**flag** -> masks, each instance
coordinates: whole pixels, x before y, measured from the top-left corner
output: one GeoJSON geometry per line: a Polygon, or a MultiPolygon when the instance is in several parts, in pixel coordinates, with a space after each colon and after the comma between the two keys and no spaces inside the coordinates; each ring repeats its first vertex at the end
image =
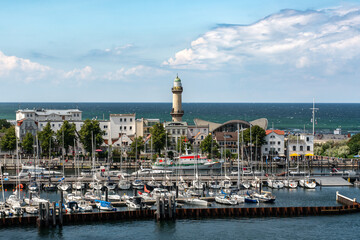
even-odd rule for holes
{"type": "Polygon", "coordinates": [[[151,192],[146,188],[146,185],[144,185],[144,192],[149,193],[151,192]]]}

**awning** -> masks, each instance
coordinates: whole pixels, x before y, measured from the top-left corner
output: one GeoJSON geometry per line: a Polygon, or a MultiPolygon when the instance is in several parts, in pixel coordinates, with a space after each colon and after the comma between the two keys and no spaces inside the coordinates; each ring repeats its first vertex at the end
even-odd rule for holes
{"type": "Polygon", "coordinates": [[[306,154],[304,155],[306,156],[314,156],[314,154],[310,153],[306,154]]]}
{"type": "Polygon", "coordinates": [[[295,153],[294,153],[289,156],[291,157],[296,157],[301,156],[299,154],[295,153]]]}

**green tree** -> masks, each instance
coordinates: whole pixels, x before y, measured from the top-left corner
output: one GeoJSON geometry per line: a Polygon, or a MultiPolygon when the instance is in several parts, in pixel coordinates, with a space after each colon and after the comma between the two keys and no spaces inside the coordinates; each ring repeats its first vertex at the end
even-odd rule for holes
{"type": "Polygon", "coordinates": [[[66,154],[68,151],[69,146],[73,146],[75,137],[76,137],[76,128],[75,124],[71,124],[67,121],[64,121],[61,127],[57,132],[56,135],[57,141],[61,147],[64,146],[66,154]]]}
{"type": "MultiPolygon", "coordinates": [[[[256,145],[259,147],[261,147],[265,142],[266,131],[260,127],[256,125],[251,127],[251,137],[252,145],[256,145]]],[[[250,128],[249,128],[245,130],[243,134],[244,134],[244,142],[248,145],[250,142],[250,128]]]]}
{"type": "MultiPolygon", "coordinates": [[[[54,131],[51,128],[51,126],[49,122],[48,122],[44,128],[43,129],[43,130],[38,133],[38,138],[40,143],[41,149],[44,154],[48,154],[50,152],[49,149],[50,147],[54,147],[55,145],[53,136],[55,135],[54,131]]],[[[50,156],[49,157],[50,159],[50,156]]]]}
{"type": "Polygon", "coordinates": [[[144,150],[144,141],[142,137],[137,137],[137,139],[136,137],[132,143],[131,142],[130,149],[130,153],[129,151],[130,156],[135,157],[135,153],[137,150],[137,155],[139,158],[140,152],[144,150]]]}
{"type": "Polygon", "coordinates": [[[0,132],[4,132],[11,127],[11,124],[5,119],[0,119],[0,132]]]}
{"type": "Polygon", "coordinates": [[[100,128],[99,122],[96,120],[92,120],[86,119],[88,120],[85,120],[83,125],[80,131],[79,130],[80,140],[82,144],[83,144],[84,148],[87,152],[91,152],[92,150],[92,140],[93,138],[93,143],[95,148],[100,148],[100,147],[103,142],[103,136],[104,132],[100,128]]]}
{"type": "Polygon", "coordinates": [[[16,148],[16,143],[15,128],[16,127],[12,126],[5,131],[5,135],[1,138],[0,144],[0,148],[4,151],[10,151],[10,152],[15,150],[16,148]]]}
{"type": "Polygon", "coordinates": [[[219,147],[217,143],[212,139],[212,135],[210,133],[200,144],[200,148],[203,153],[208,153],[211,159],[214,156],[219,156],[219,147]]]}
{"type": "MultiPolygon", "coordinates": [[[[162,151],[166,145],[166,139],[167,133],[164,127],[161,123],[156,123],[155,125],[151,127],[150,132],[152,136],[153,148],[154,150],[160,154],[161,153],[161,149],[162,151]]],[[[170,146],[170,139],[168,136],[167,139],[168,146],[170,146]]]]}
{"type": "Polygon", "coordinates": [[[24,153],[28,154],[32,154],[33,153],[34,137],[30,132],[27,132],[25,136],[22,140],[22,141],[21,145],[24,152],[24,153]]]}
{"type": "Polygon", "coordinates": [[[186,149],[187,147],[187,149],[191,149],[191,144],[187,139],[185,136],[181,136],[180,140],[179,138],[177,144],[177,148],[178,152],[180,152],[184,153],[186,149]]]}
{"type": "Polygon", "coordinates": [[[349,147],[350,153],[351,154],[355,155],[359,153],[360,149],[360,133],[357,134],[351,137],[352,138],[348,141],[347,146],[349,147]]]}

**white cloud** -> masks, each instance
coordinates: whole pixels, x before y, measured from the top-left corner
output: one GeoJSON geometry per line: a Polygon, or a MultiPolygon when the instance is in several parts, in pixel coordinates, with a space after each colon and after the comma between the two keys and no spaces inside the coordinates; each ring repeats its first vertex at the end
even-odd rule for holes
{"type": "Polygon", "coordinates": [[[42,79],[51,69],[50,67],[42,65],[38,63],[32,62],[30,60],[16,57],[17,56],[8,56],[4,54],[4,53],[0,51],[0,78],[13,78],[19,80],[25,81],[26,82],[30,82],[38,79],[42,79]]]}
{"type": "Polygon", "coordinates": [[[65,78],[69,78],[74,79],[74,78],[78,80],[84,80],[89,78],[93,71],[91,67],[89,66],[87,66],[81,69],[75,69],[65,73],[64,76],[65,78]]]}
{"type": "Polygon", "coordinates": [[[169,71],[157,68],[141,65],[139,65],[134,67],[126,68],[123,67],[117,70],[106,73],[106,74],[101,78],[105,80],[116,81],[120,81],[129,82],[135,79],[142,78],[146,81],[148,77],[150,78],[167,74],[169,73],[169,71]]]}
{"type": "Polygon", "coordinates": [[[125,51],[133,47],[133,45],[131,44],[128,44],[124,45],[111,48],[101,49],[94,49],[89,52],[86,56],[89,57],[89,56],[96,57],[115,56],[118,56],[124,53],[124,51],[125,51]]]}
{"type": "Polygon", "coordinates": [[[327,74],[332,74],[342,70],[341,66],[357,66],[360,52],[360,8],[344,8],[340,8],[305,11],[285,10],[267,17],[251,25],[230,25],[220,26],[208,32],[191,42],[190,47],[179,51],[174,56],[163,62],[163,65],[173,68],[202,69],[223,69],[223,67],[257,65],[265,64],[274,65],[285,65],[289,68],[312,68],[321,67],[318,71],[327,74]],[[330,72],[328,68],[333,68],[330,72]]]}

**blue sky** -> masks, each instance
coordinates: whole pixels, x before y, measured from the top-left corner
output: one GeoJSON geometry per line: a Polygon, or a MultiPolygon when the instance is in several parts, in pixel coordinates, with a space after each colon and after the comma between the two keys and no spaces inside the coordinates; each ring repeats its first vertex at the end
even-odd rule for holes
{"type": "Polygon", "coordinates": [[[172,98],[170,89],[174,78],[179,74],[184,86],[183,101],[188,102],[311,102],[314,97],[317,102],[358,102],[360,37],[360,1],[282,1],[278,0],[232,1],[43,1],[24,1],[0,1],[0,64],[1,102],[170,102],[172,98]]]}

